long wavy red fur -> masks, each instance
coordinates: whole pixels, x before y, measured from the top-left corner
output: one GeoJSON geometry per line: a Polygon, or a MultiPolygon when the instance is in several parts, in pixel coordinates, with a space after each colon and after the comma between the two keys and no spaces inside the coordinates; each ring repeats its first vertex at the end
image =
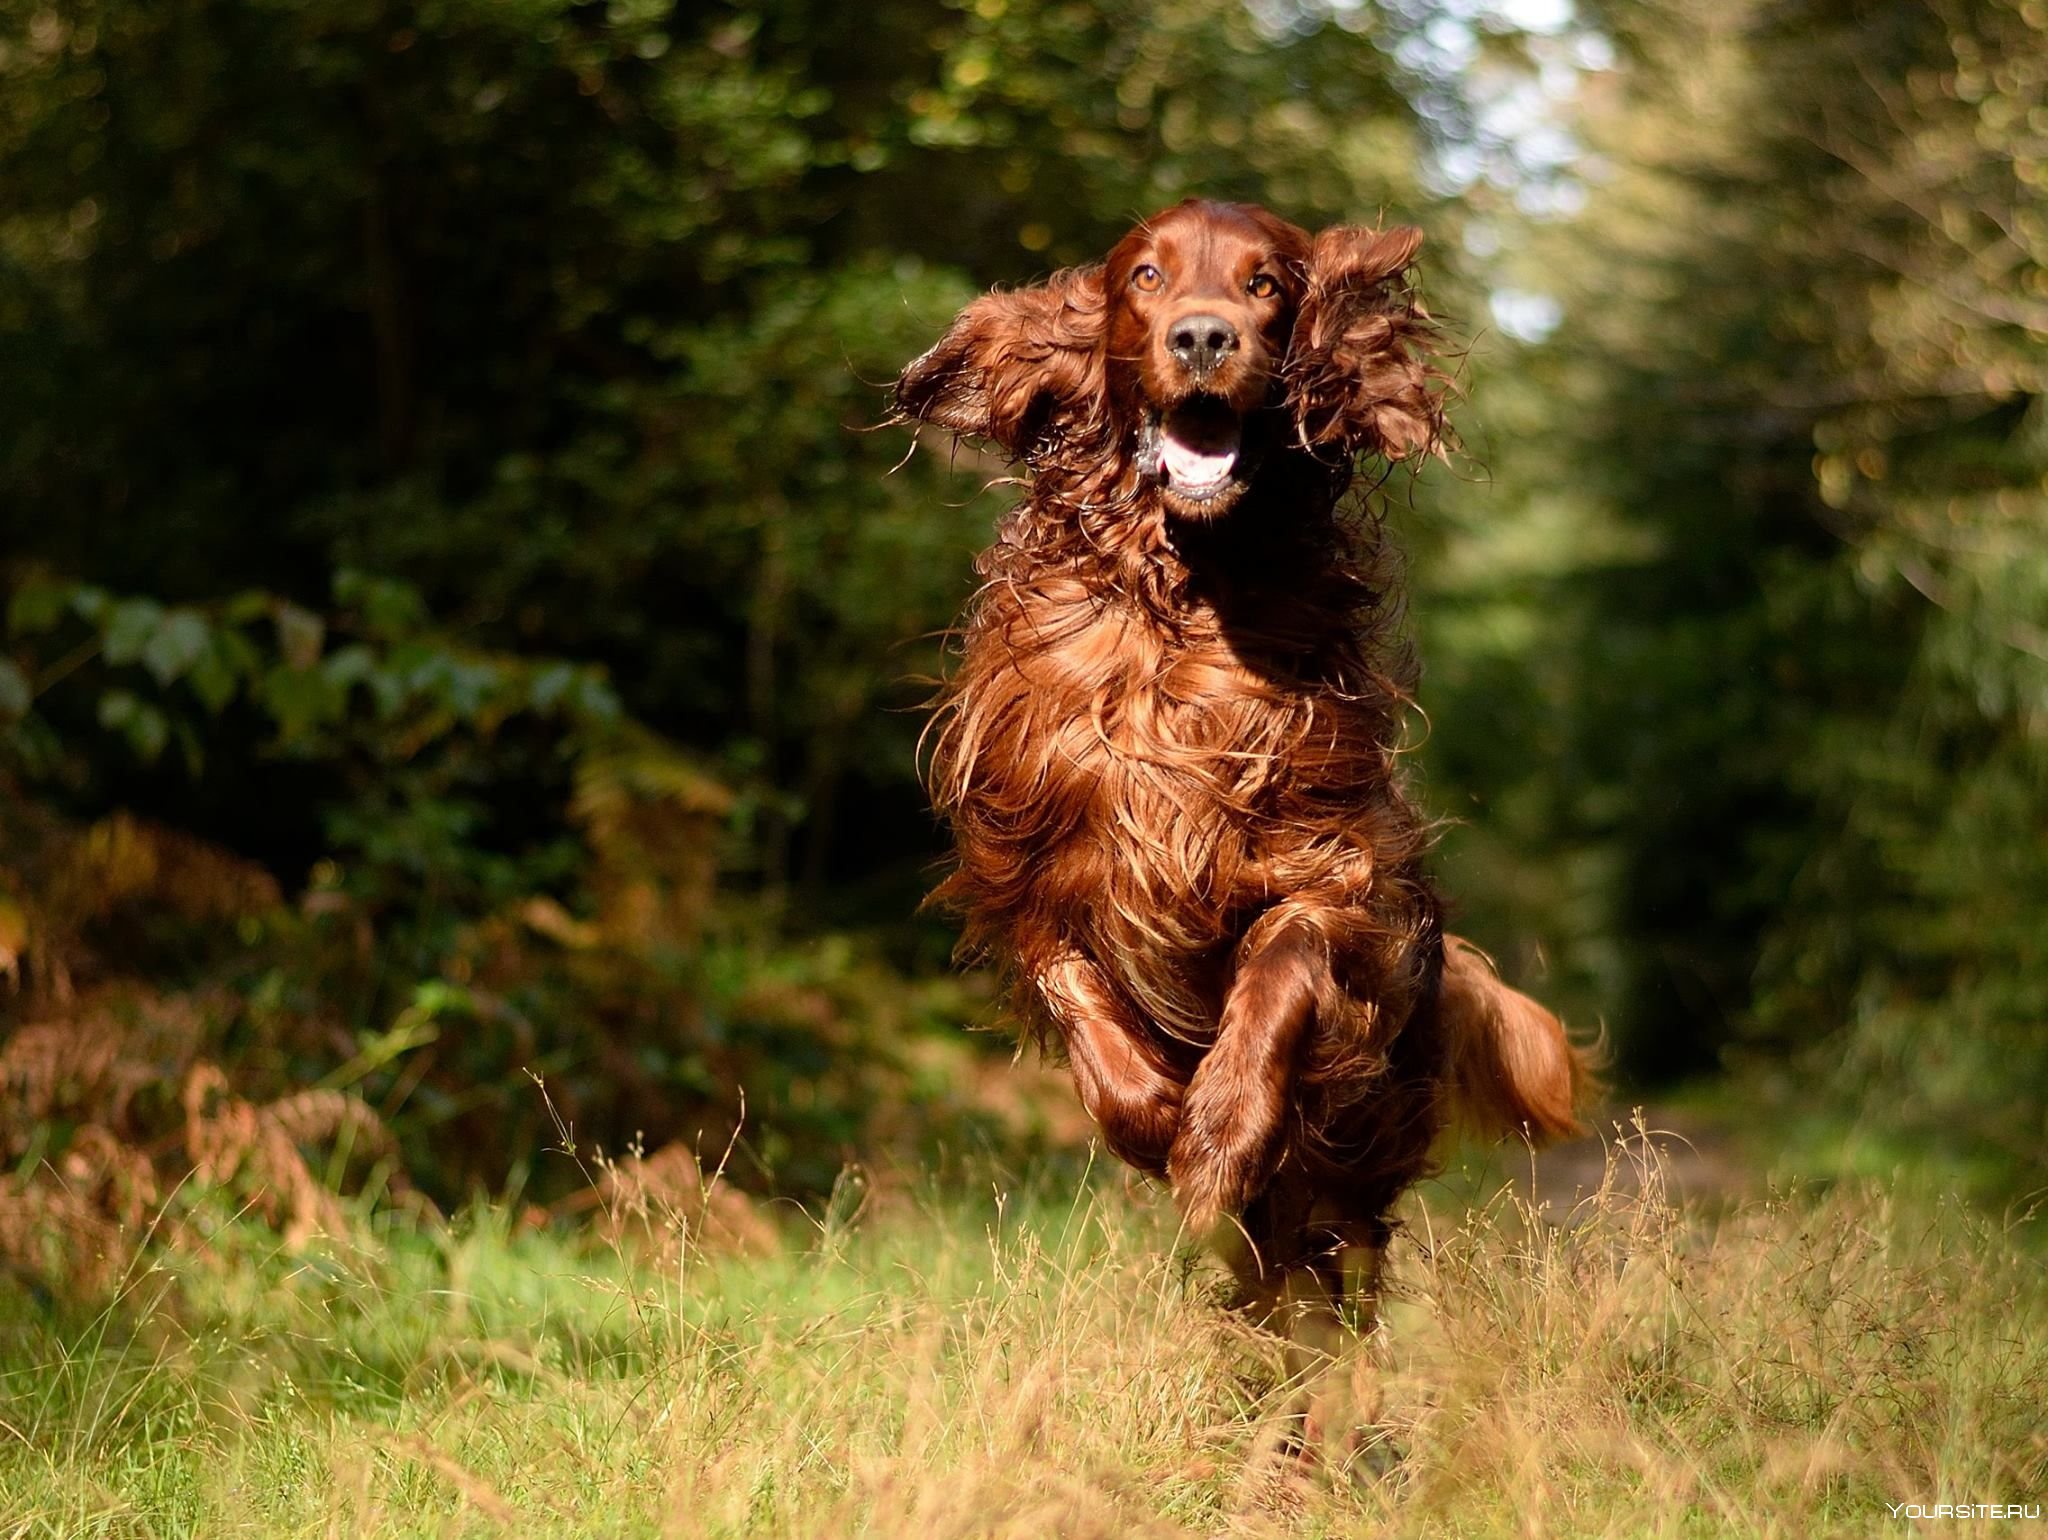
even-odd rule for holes
{"type": "Polygon", "coordinates": [[[1395,1197],[1427,1168],[1432,1143],[1454,1107],[1538,1138],[1571,1132],[1585,1066],[1550,1013],[1500,982],[1479,952],[1443,935],[1441,900],[1423,865],[1431,829],[1408,793],[1400,749],[1415,673],[1403,642],[1379,520],[1346,498],[1361,456],[1384,462],[1429,456],[1445,436],[1437,328],[1408,280],[1419,232],[1338,227],[1312,237],[1264,210],[1192,201],[1143,223],[1100,264],[975,301],[897,383],[899,417],[985,440],[1026,465],[1026,488],[976,565],[981,580],[933,729],[929,783],[959,856],[935,897],[964,916],[968,947],[1001,960],[1030,1021],[1068,1057],[1080,1095],[1115,1154],[1170,1181],[1193,1225],[1236,1215],[1266,1274],[1316,1257],[1334,1233],[1376,1248],[1395,1197]],[[1178,517],[1135,447],[1172,369],[1140,291],[1162,250],[1174,252],[1175,284],[1191,266],[1257,262],[1280,281],[1231,376],[1271,445],[1233,508],[1212,520],[1178,517]]]}

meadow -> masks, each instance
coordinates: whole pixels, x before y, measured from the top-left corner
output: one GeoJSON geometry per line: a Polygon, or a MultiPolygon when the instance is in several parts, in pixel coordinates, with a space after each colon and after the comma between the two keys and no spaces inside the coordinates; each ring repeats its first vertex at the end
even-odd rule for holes
{"type": "Polygon", "coordinates": [[[1914,1519],[1906,1504],[2041,1504],[2047,1484],[2048,1295],[2038,1224],[1860,1183],[1683,1203],[1668,1193],[1661,1155],[1615,1143],[1598,1187],[1567,1204],[1473,1170],[1410,1195],[1380,1330],[1365,1351],[1382,1409],[1353,1469],[1305,1468],[1277,1447],[1286,1392],[1278,1342],[1225,1307],[1223,1278],[1173,1231],[1158,1196],[1102,1171],[927,1183],[847,1180],[815,1213],[790,1209],[740,1247],[698,1240],[700,1215],[661,1207],[572,1230],[482,1202],[449,1221],[358,1209],[350,1232],[285,1249],[271,1229],[217,1210],[184,1214],[177,1243],[147,1246],[106,1304],[9,1290],[0,1329],[0,1536],[916,1536],[1850,1536],[2023,1530],[2026,1518],[1914,1519]]]}

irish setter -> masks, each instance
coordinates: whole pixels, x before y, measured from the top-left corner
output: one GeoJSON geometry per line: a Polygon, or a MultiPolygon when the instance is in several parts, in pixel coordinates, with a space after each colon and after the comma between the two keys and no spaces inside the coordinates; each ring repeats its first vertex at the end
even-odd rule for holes
{"type": "Polygon", "coordinates": [[[1424,868],[1430,828],[1408,796],[1399,747],[1411,676],[1384,583],[1379,521],[1344,501],[1361,455],[1388,463],[1430,454],[1444,432],[1435,327],[1408,280],[1419,231],[1334,227],[1314,236],[1258,207],[1191,200],[1138,224],[1098,263],[974,301],[896,383],[898,417],[985,441],[1029,469],[1025,491],[976,565],[982,580],[936,723],[931,782],[959,861],[935,896],[964,914],[968,944],[1002,961],[1039,1033],[1064,1051],[1083,1103],[1118,1157],[1169,1181],[1192,1229],[1215,1236],[1252,1301],[1301,1343],[1334,1343],[1356,1263],[1366,1319],[1392,1204],[1428,1168],[1432,1144],[1454,1111],[1537,1139],[1571,1133],[1584,1064],[1551,1013],[1498,979],[1480,952],[1442,931],[1442,903],[1424,868]]]}

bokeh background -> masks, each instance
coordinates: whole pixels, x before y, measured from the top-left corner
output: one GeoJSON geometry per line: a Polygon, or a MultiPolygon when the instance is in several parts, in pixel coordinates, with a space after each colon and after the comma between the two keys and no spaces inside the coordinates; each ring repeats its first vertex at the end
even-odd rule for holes
{"type": "Polygon", "coordinates": [[[16,1261],[186,1183],[225,1186],[285,1226],[317,1226],[330,1188],[450,1205],[478,1192],[557,1202],[583,1180],[557,1147],[701,1151],[737,1190],[821,1197],[848,1164],[1030,1158],[1086,1138],[1058,1081],[1012,1065],[988,980],[951,969],[946,920],[917,910],[942,847],[915,776],[921,703],[1005,491],[994,466],[883,426],[887,383],[975,292],[1098,255],[1135,217],[1190,194],[1261,201],[1299,222],[1410,220],[1426,228],[1425,291],[1460,342],[1459,456],[1389,490],[1425,672],[1419,767],[1464,931],[1611,1048],[1618,1100],[1685,1097],[1813,1170],[1901,1170],[1995,1201],[2048,1181],[2048,14],[2040,0],[1874,5],[1828,0],[1058,0],[694,0],[0,0],[0,1243],[16,1261]]]}

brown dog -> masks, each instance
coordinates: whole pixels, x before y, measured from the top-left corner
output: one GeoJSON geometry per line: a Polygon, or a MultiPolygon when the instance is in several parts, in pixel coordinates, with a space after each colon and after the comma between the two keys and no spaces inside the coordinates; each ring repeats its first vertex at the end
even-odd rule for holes
{"type": "Polygon", "coordinates": [[[1342,504],[1360,454],[1392,462],[1432,452],[1443,433],[1434,326],[1407,282],[1419,232],[1338,227],[1311,235],[1257,207],[1190,200],[1132,229],[1101,263],[974,302],[896,384],[899,415],[988,441],[1029,467],[1029,486],[976,566],[982,580],[938,717],[931,786],[956,840],[959,864],[936,895],[964,913],[970,943],[1005,963],[1039,1032],[1063,1047],[1083,1101],[1116,1155],[1169,1181],[1192,1227],[1218,1232],[1246,1290],[1299,1339],[1329,1341],[1346,1297],[1345,1262],[1363,1263],[1365,1313],[1393,1201],[1421,1175],[1454,1103],[1485,1124],[1540,1138],[1571,1133],[1585,1066],[1551,1013],[1499,981],[1479,952],[1441,931],[1441,902],[1422,865],[1429,829],[1407,797],[1397,751],[1410,680],[1382,585],[1378,522],[1342,504]]]}

